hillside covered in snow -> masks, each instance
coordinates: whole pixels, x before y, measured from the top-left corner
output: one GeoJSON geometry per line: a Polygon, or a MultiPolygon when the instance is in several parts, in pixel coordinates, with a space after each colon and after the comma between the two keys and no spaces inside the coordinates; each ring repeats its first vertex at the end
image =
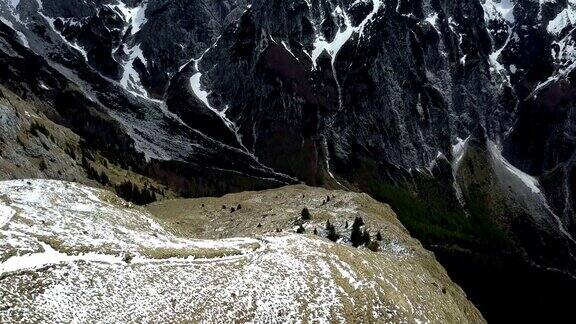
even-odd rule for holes
{"type": "MultiPolygon", "coordinates": [[[[483,318],[458,287],[450,281],[444,270],[420,244],[409,236],[386,206],[369,200],[366,196],[336,192],[334,197],[342,202],[325,208],[328,214],[335,212],[331,221],[337,225],[348,216],[363,215],[374,227],[381,226],[383,238],[378,252],[354,248],[341,241],[333,243],[319,235],[296,234],[290,229],[258,236],[212,240],[191,238],[164,225],[162,220],[139,207],[135,207],[109,192],[67,182],[39,180],[0,182],[0,314],[0,323],[32,322],[204,322],[363,322],[390,321],[400,323],[483,323],[483,318]],[[352,203],[358,199],[364,200],[363,208],[352,203]]],[[[251,202],[242,207],[244,214],[268,206],[266,197],[277,196],[299,198],[304,194],[309,205],[324,196],[324,190],[303,187],[289,188],[266,192],[247,193],[251,202]],[[264,203],[259,206],[258,197],[264,197],[264,203]]],[[[201,202],[208,214],[229,218],[231,213],[218,205],[228,197],[201,202]]],[[[294,215],[287,206],[284,215],[294,215]]],[[[281,211],[283,206],[277,206],[275,212],[281,211]]],[[[316,216],[321,212],[311,208],[316,216]]]]}

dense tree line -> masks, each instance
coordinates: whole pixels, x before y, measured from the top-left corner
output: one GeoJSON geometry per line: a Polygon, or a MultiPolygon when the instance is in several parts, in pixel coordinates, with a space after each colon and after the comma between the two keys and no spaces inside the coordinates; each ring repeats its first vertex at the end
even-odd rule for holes
{"type": "Polygon", "coordinates": [[[128,201],[130,201],[136,204],[141,205],[148,204],[153,202],[157,200],[155,192],[149,188],[140,188],[128,180],[115,187],[117,195],[128,201]]]}
{"type": "Polygon", "coordinates": [[[97,170],[92,167],[92,166],[84,156],[82,159],[82,165],[85,170],[86,170],[87,176],[90,179],[98,181],[100,184],[105,185],[105,186],[110,184],[110,182],[109,178],[106,173],[102,172],[99,173],[97,170]]]}

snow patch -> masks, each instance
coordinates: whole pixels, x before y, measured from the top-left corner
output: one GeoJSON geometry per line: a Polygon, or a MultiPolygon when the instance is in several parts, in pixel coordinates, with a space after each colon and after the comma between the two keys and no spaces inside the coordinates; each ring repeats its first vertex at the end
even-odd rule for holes
{"type": "Polygon", "coordinates": [[[485,0],[484,4],[482,5],[484,9],[486,20],[497,20],[501,18],[508,22],[508,23],[513,24],[515,21],[514,13],[513,12],[515,5],[511,0],[485,0]]]}
{"type": "Polygon", "coordinates": [[[336,56],[342,47],[350,38],[354,33],[358,33],[360,38],[362,37],[364,29],[367,23],[373,20],[375,15],[383,4],[381,0],[372,0],[373,7],[371,12],[367,15],[359,25],[355,27],[352,25],[349,15],[337,5],[332,15],[343,18],[344,26],[341,25],[333,40],[329,42],[322,36],[317,36],[316,40],[313,44],[314,48],[311,55],[312,58],[313,68],[316,68],[316,62],[319,56],[325,51],[329,54],[332,59],[333,64],[335,62],[336,56]]]}
{"type": "Polygon", "coordinates": [[[1,21],[15,31],[20,40],[20,41],[25,47],[30,48],[28,40],[24,33],[23,33],[14,27],[14,25],[9,21],[3,17],[0,17],[0,21],[1,21]]]}
{"type": "Polygon", "coordinates": [[[468,141],[471,137],[469,135],[466,139],[462,139],[458,137],[456,138],[456,142],[452,147],[453,164],[454,166],[458,166],[462,159],[464,155],[468,141]]]}
{"type": "Polygon", "coordinates": [[[566,8],[557,15],[553,20],[549,21],[547,27],[547,31],[552,34],[556,36],[560,34],[566,27],[574,25],[576,21],[576,12],[574,7],[573,9],[574,4],[569,2],[568,6],[571,8],[566,8]]]}
{"type": "Polygon", "coordinates": [[[44,18],[49,25],[52,30],[60,37],[63,42],[80,53],[83,57],[86,62],[88,62],[88,58],[87,53],[83,48],[76,43],[73,43],[69,41],[59,32],[57,30],[54,25],[55,19],[51,17],[46,16],[43,12],[43,5],[41,1],[42,0],[36,0],[37,3],[39,8],[38,9],[38,14],[43,18],[44,18]]]}
{"type": "Polygon", "coordinates": [[[142,26],[147,23],[146,12],[148,4],[148,1],[144,1],[138,6],[132,8],[128,7],[124,2],[120,1],[114,5],[108,5],[113,9],[117,9],[126,23],[128,24],[127,29],[131,26],[130,31],[131,35],[136,33],[141,30],[142,26]]]}
{"type": "Polygon", "coordinates": [[[139,44],[129,49],[124,44],[124,50],[129,54],[127,59],[123,65],[123,74],[120,83],[124,88],[133,94],[137,96],[148,98],[148,94],[141,82],[139,73],[135,70],[134,65],[135,60],[138,59],[147,67],[147,63],[139,44]]]}
{"type": "Polygon", "coordinates": [[[15,214],[15,210],[8,206],[2,205],[0,205],[0,229],[6,225],[11,219],[14,215],[15,214]]]}
{"type": "Polygon", "coordinates": [[[501,151],[495,143],[489,140],[488,147],[489,145],[489,150],[492,156],[495,160],[500,162],[510,173],[514,175],[522,181],[532,192],[537,194],[541,193],[539,186],[538,180],[531,176],[518,169],[511,164],[502,156],[501,151]]]}

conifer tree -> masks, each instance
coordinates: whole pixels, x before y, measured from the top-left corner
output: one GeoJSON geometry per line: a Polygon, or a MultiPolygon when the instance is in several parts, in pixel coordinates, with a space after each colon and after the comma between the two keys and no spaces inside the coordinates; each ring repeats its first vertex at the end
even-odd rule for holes
{"type": "Polygon", "coordinates": [[[361,245],[362,243],[362,235],[360,221],[359,223],[358,218],[356,218],[352,226],[352,229],[350,239],[352,246],[357,247],[361,245]]]}
{"type": "Polygon", "coordinates": [[[335,242],[339,239],[339,236],[336,231],[334,226],[331,224],[329,220],[328,220],[326,224],[327,238],[332,241],[335,242]]]}
{"type": "Polygon", "coordinates": [[[305,206],[301,212],[301,216],[302,220],[309,220],[311,219],[311,215],[308,209],[305,206]]]}

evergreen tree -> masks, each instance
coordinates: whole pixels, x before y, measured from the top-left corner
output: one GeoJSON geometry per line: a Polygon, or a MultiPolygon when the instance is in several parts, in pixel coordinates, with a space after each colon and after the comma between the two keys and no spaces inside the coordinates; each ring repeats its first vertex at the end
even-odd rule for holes
{"type": "Polygon", "coordinates": [[[141,205],[147,204],[153,202],[157,200],[155,193],[151,189],[147,188],[140,189],[131,182],[127,180],[120,184],[115,187],[117,195],[121,197],[136,204],[141,205]]]}
{"type": "Polygon", "coordinates": [[[357,247],[361,245],[362,243],[362,236],[361,227],[358,216],[354,222],[352,226],[352,229],[350,239],[352,246],[357,247]]]}
{"type": "Polygon", "coordinates": [[[326,224],[327,238],[332,241],[335,242],[339,239],[339,236],[336,231],[334,226],[328,220],[326,224]]]}
{"type": "Polygon", "coordinates": [[[311,215],[308,209],[305,206],[301,212],[301,216],[302,220],[309,220],[311,219],[311,215]]]}
{"type": "Polygon", "coordinates": [[[106,173],[102,172],[101,172],[98,180],[101,184],[106,185],[110,184],[109,178],[106,173]]]}
{"type": "Polygon", "coordinates": [[[376,240],[378,241],[382,241],[383,239],[380,231],[378,231],[376,235],[376,240]]]}
{"type": "Polygon", "coordinates": [[[47,169],[47,165],[44,159],[43,158],[40,162],[40,163],[39,167],[40,171],[45,171],[47,169]]]}

